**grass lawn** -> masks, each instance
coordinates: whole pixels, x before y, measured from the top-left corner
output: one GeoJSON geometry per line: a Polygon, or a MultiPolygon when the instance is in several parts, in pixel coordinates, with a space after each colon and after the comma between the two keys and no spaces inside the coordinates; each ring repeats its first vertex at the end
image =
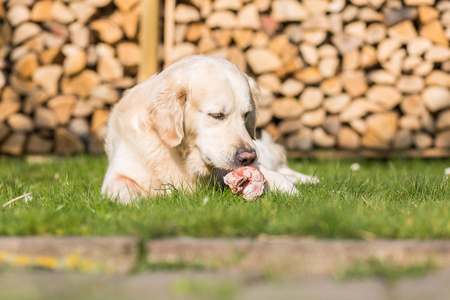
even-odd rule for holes
{"type": "Polygon", "coordinates": [[[105,199],[99,192],[108,161],[103,157],[78,156],[73,158],[49,158],[47,162],[31,163],[25,160],[4,157],[0,159],[0,205],[18,196],[31,192],[31,197],[19,200],[5,207],[0,207],[0,235],[134,235],[144,238],[171,236],[230,237],[269,235],[311,236],[325,238],[404,238],[433,239],[450,238],[450,183],[444,174],[444,169],[450,166],[450,160],[392,160],[386,161],[364,160],[359,162],[361,168],[357,171],[351,171],[350,166],[354,161],[291,161],[291,167],[308,175],[314,173],[322,180],[318,185],[299,185],[299,196],[290,196],[274,193],[267,193],[253,202],[246,202],[239,196],[233,195],[230,189],[220,190],[208,189],[189,194],[181,193],[154,199],[144,199],[128,206],[123,206],[105,199]]]}

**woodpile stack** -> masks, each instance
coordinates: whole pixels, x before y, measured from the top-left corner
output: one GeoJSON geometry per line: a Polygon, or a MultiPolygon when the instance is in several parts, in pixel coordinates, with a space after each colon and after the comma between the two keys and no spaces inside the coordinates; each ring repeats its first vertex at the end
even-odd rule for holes
{"type": "MultiPolygon", "coordinates": [[[[202,54],[226,58],[254,77],[260,85],[258,128],[265,129],[287,146],[288,150],[305,154],[324,149],[371,153],[403,152],[421,156],[450,156],[450,3],[443,0],[185,0],[176,2],[173,8],[169,7],[171,1],[165,1],[166,40],[164,57],[166,66],[187,55],[202,54]]],[[[27,153],[46,153],[69,154],[85,151],[95,153],[103,151],[103,142],[109,107],[119,100],[122,91],[134,85],[141,57],[138,36],[141,1],[137,0],[7,0],[0,3],[0,153],[19,155],[27,153]]]]}
{"type": "Polygon", "coordinates": [[[140,16],[140,0],[84,0],[79,1],[45,0],[41,1],[29,0],[9,0],[0,2],[0,145],[0,154],[19,155],[26,153],[54,153],[64,155],[87,151],[94,153],[103,152],[103,142],[108,114],[108,107],[117,102],[121,91],[134,85],[138,65],[140,61],[140,49],[138,45],[138,24],[140,16]]]}
{"type": "Polygon", "coordinates": [[[423,156],[450,156],[450,2],[435,0],[349,0],[215,0],[178,1],[173,13],[175,25],[173,35],[173,47],[166,57],[167,65],[190,54],[203,54],[225,58],[237,64],[242,70],[253,75],[261,87],[258,126],[267,130],[285,144],[289,150],[305,152],[318,149],[339,149],[353,151],[397,152],[404,151],[423,156]]]}

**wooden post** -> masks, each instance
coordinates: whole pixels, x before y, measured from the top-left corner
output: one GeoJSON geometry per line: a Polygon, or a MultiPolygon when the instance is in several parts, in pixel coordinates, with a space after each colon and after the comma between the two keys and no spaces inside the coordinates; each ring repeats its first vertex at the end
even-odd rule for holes
{"type": "Polygon", "coordinates": [[[159,0],[143,0],[143,9],[140,22],[140,42],[142,54],[142,58],[139,70],[138,78],[138,82],[142,82],[157,72],[158,68],[157,54],[159,39],[159,0]]]}

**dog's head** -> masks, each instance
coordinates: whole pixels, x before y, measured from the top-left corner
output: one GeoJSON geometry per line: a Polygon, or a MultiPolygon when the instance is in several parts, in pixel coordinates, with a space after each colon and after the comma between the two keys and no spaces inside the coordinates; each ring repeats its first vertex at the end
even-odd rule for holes
{"type": "Polygon", "coordinates": [[[170,147],[188,148],[190,154],[197,153],[202,162],[207,166],[228,171],[239,167],[253,164],[257,160],[254,141],[255,136],[256,110],[255,101],[258,91],[256,83],[235,65],[223,59],[199,56],[195,56],[180,61],[169,67],[159,75],[159,81],[155,95],[149,102],[150,123],[159,136],[163,143],[170,147]]]}

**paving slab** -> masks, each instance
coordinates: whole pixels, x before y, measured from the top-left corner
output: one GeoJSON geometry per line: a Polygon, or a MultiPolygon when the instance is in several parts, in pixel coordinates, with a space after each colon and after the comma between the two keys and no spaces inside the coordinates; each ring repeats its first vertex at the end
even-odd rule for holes
{"type": "Polygon", "coordinates": [[[69,270],[74,269],[82,271],[102,272],[111,273],[125,273],[130,271],[135,264],[138,256],[138,240],[133,237],[36,237],[0,237],[0,263],[6,263],[13,266],[38,267],[59,270],[69,270]]]}
{"type": "Polygon", "coordinates": [[[421,278],[411,279],[405,279],[393,284],[386,284],[376,279],[371,279],[339,281],[327,276],[313,276],[271,280],[262,278],[249,273],[223,272],[194,272],[190,271],[164,272],[154,272],[130,275],[87,275],[52,272],[0,273],[0,299],[11,299],[18,300],[27,299],[44,300],[63,299],[68,300],[77,299],[106,299],[110,300],[121,299],[133,300],[142,299],[174,300],[185,299],[230,300],[285,300],[296,299],[319,300],[407,300],[416,299],[437,300],[450,299],[450,268],[421,278]]]}
{"type": "Polygon", "coordinates": [[[428,241],[410,240],[381,240],[367,241],[345,240],[322,240],[295,238],[244,239],[214,239],[174,238],[168,239],[151,240],[147,244],[147,261],[152,262],[181,262],[189,264],[201,264],[208,268],[230,270],[262,272],[303,275],[328,275],[335,274],[338,269],[357,262],[372,259],[389,262],[398,265],[424,264],[431,261],[439,267],[450,267],[450,240],[432,240],[428,241]]]}

